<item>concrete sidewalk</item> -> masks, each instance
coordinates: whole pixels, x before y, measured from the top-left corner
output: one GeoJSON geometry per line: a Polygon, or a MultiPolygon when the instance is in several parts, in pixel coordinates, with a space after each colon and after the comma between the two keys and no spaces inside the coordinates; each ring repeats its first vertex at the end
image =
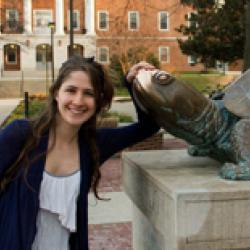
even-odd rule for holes
{"type": "MultiPolygon", "coordinates": [[[[112,157],[105,162],[101,168],[102,177],[98,189],[101,198],[110,198],[110,201],[98,201],[93,197],[93,193],[89,193],[89,202],[88,206],[89,212],[88,216],[89,218],[89,238],[90,250],[132,250],[132,203],[123,190],[122,181],[122,162],[120,157],[112,157]]],[[[188,145],[182,140],[169,135],[166,135],[163,142],[162,149],[166,150],[171,149],[179,149],[184,148],[188,145]]]]}
{"type": "Polygon", "coordinates": [[[134,105],[132,101],[115,101],[115,99],[112,103],[110,110],[110,111],[117,112],[127,115],[131,116],[133,120],[133,121],[137,121],[137,116],[136,111],[134,105]]]}
{"type": "Polygon", "coordinates": [[[0,126],[16,107],[20,102],[22,100],[19,98],[15,98],[13,99],[0,99],[0,126]]]}

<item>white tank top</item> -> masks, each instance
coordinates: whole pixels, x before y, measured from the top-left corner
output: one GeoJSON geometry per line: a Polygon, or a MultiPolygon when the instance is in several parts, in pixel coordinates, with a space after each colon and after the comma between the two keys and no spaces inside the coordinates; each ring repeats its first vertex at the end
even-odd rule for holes
{"type": "Polygon", "coordinates": [[[56,176],[44,171],[43,178],[41,185],[40,193],[39,197],[40,201],[40,209],[38,213],[37,220],[37,232],[32,246],[32,250],[68,250],[69,248],[68,243],[70,232],[76,232],[76,206],[77,198],[79,193],[80,185],[80,170],[79,170],[67,176],[56,176]]]}

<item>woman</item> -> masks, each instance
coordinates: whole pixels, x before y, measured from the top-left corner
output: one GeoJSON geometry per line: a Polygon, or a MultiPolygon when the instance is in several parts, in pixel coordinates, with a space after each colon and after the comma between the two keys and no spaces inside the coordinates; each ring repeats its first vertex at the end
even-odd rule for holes
{"type": "MultiPolygon", "coordinates": [[[[0,132],[0,250],[88,250],[88,244],[87,195],[91,186],[98,199],[97,187],[100,177],[99,166],[112,155],[126,147],[139,141],[155,133],[159,128],[147,115],[137,108],[139,122],[129,126],[113,129],[96,129],[97,115],[110,106],[113,94],[113,89],[101,65],[93,60],[75,56],[63,63],[57,79],[50,89],[47,108],[37,119],[31,121],[25,120],[16,120],[9,125],[0,132]]],[[[127,85],[130,91],[130,84],[140,68],[153,69],[152,65],[142,62],[132,67],[126,77],[127,85]]]]}

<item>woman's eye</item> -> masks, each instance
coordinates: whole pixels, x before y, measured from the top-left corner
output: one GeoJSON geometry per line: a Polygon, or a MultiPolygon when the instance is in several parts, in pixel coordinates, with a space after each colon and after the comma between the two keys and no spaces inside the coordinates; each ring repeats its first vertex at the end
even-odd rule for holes
{"type": "Polygon", "coordinates": [[[94,97],[94,92],[92,91],[87,91],[86,90],[85,95],[94,97]]]}
{"type": "Polygon", "coordinates": [[[76,91],[73,89],[66,89],[66,92],[73,93],[76,91]]]}

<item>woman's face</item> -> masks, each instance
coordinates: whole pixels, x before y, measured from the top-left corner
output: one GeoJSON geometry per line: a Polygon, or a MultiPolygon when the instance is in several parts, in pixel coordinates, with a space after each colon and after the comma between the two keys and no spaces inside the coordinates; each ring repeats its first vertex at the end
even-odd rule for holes
{"type": "Polygon", "coordinates": [[[91,82],[89,75],[85,72],[81,71],[72,71],[69,75],[64,81],[55,96],[55,100],[57,101],[57,105],[59,116],[60,121],[68,124],[69,125],[80,127],[83,123],[87,121],[95,114],[96,108],[95,96],[94,89],[91,82]]]}

